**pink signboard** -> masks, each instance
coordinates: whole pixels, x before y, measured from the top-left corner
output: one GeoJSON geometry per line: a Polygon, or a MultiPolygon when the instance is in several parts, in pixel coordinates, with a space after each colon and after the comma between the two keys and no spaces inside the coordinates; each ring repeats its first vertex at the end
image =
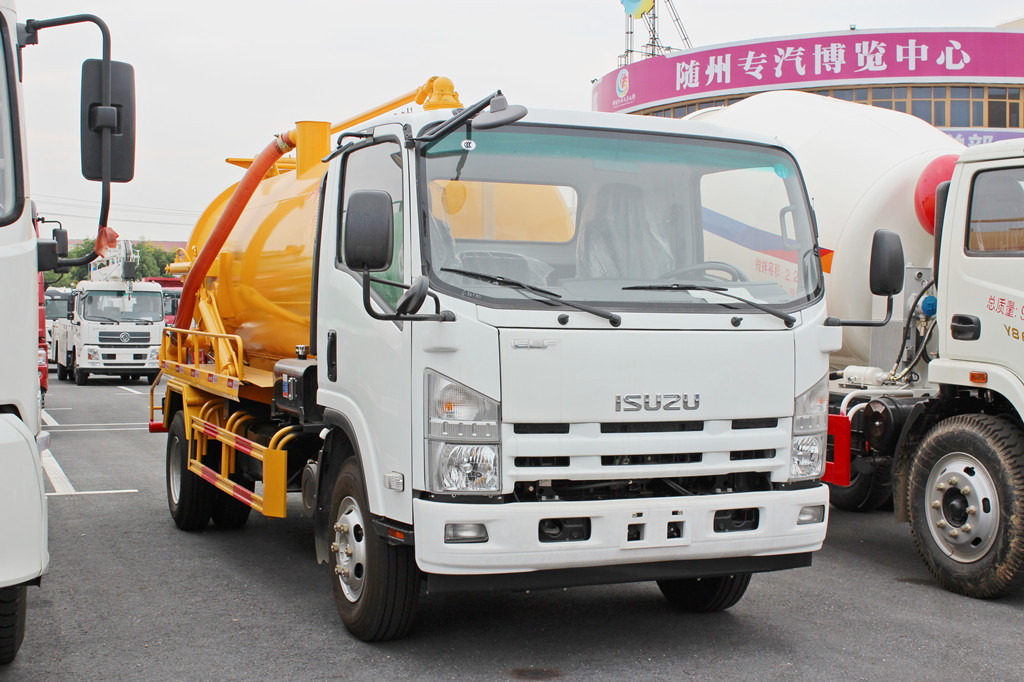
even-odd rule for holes
{"type": "Polygon", "coordinates": [[[633,111],[653,104],[727,94],[796,87],[851,85],[861,82],[911,83],[916,82],[1024,83],[1024,32],[984,30],[967,31],[917,30],[907,31],[845,32],[783,38],[760,42],[745,42],[693,50],[668,57],[650,58],[613,71],[601,78],[593,88],[593,109],[599,111],[633,111]]]}

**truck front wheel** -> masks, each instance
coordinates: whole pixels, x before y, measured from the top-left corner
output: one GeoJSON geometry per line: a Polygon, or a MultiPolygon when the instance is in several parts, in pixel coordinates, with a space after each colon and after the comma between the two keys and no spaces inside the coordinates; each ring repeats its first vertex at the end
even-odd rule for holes
{"type": "Polygon", "coordinates": [[[13,661],[22,643],[25,631],[27,594],[25,585],[0,588],[0,665],[7,664],[13,661]]]}
{"type": "Polygon", "coordinates": [[[72,372],[75,384],[79,386],[84,386],[88,384],[89,372],[80,367],[77,362],[77,357],[74,357],[73,361],[72,372]]]}
{"type": "Polygon", "coordinates": [[[334,486],[331,499],[331,527],[328,531],[331,544],[329,565],[336,606],[347,629],[362,641],[384,641],[399,638],[408,631],[412,623],[420,586],[420,577],[411,547],[391,545],[373,530],[361,468],[356,458],[350,457],[343,465],[334,486]]]}
{"type": "Polygon", "coordinates": [[[216,489],[188,469],[188,442],[183,413],[179,411],[174,417],[169,428],[166,455],[166,472],[167,496],[170,513],[175,523],[181,530],[190,531],[201,530],[206,527],[211,517],[216,489]]]}
{"type": "Polygon", "coordinates": [[[950,591],[976,598],[991,598],[1006,595],[1024,584],[1024,434],[1015,424],[1001,417],[974,414],[956,416],[938,423],[924,438],[914,458],[909,478],[908,513],[915,543],[922,558],[941,586],[950,591]]]}
{"type": "Polygon", "coordinates": [[[749,585],[751,577],[751,573],[737,573],[732,575],[702,578],[663,580],[657,581],[658,587],[673,608],[684,611],[697,612],[713,612],[727,609],[738,603],[745,593],[749,585]]]}

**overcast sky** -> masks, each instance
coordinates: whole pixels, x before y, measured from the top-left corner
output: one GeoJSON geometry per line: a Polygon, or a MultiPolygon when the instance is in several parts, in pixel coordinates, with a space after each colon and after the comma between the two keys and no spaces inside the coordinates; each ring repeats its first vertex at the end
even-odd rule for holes
{"type": "MultiPolygon", "coordinates": [[[[132,63],[136,73],[138,131],[135,180],[113,187],[110,225],[127,239],[186,240],[198,215],[215,196],[240,178],[241,170],[223,162],[229,156],[254,156],[278,133],[290,129],[296,120],[341,120],[417,87],[434,74],[451,77],[465,105],[501,88],[512,101],[549,108],[590,109],[591,80],[613,71],[624,46],[624,12],[619,0],[294,0],[279,3],[267,0],[20,0],[19,21],[83,13],[100,15],[111,28],[113,59],[132,63]]],[[[74,239],[95,236],[100,186],[81,179],[79,147],[80,62],[101,56],[99,31],[91,25],[42,30],[38,45],[24,50],[24,79],[31,192],[44,216],[60,219],[74,239]]],[[[822,0],[676,0],[675,5],[694,46],[777,36],[845,30],[849,28],[990,27],[1022,16],[1024,6],[1010,0],[856,0],[848,9],[822,0]]],[[[665,10],[661,13],[661,42],[676,47],[681,44],[665,10]]],[[[647,40],[645,31],[637,33],[637,47],[647,40]]]]}

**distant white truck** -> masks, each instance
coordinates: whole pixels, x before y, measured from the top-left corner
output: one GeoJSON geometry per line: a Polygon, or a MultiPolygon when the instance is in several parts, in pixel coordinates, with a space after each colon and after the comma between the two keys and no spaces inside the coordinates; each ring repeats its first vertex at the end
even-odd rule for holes
{"type": "Polygon", "coordinates": [[[51,361],[57,364],[58,380],[73,380],[79,385],[85,385],[91,374],[117,375],[126,381],[146,377],[151,384],[159,374],[158,351],[164,326],[162,288],[154,283],[123,281],[81,281],[74,291],[73,307],[65,319],[57,319],[54,324],[50,349],[51,361]]]}

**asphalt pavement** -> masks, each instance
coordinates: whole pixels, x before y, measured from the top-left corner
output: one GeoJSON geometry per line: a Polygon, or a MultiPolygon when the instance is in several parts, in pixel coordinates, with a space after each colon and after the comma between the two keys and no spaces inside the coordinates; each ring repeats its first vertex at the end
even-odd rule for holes
{"type": "Polygon", "coordinates": [[[415,626],[405,640],[369,645],[350,637],[336,614],[326,567],[315,563],[311,523],[301,515],[299,499],[291,500],[287,519],[268,519],[254,513],[244,530],[185,533],[176,529],[167,511],[164,477],[165,436],[147,432],[149,385],[95,377],[85,388],[57,380],[53,372],[45,407],[53,457],[47,464],[51,566],[40,588],[30,588],[27,634],[17,661],[0,670],[0,680],[489,680],[646,680],[991,679],[1024,679],[1024,592],[998,601],[977,601],[939,589],[917,556],[907,526],[894,523],[890,512],[850,514],[833,510],[828,538],[811,567],[755,576],[743,601],[726,612],[699,616],[672,612],[653,583],[498,594],[424,595],[415,626]]]}

